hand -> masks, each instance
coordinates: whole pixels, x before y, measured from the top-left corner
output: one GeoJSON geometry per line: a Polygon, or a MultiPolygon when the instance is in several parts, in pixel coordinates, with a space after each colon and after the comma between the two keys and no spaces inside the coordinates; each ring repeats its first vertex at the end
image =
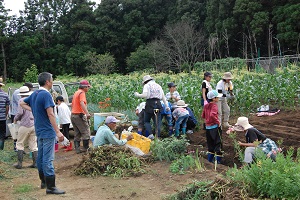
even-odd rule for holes
{"type": "Polygon", "coordinates": [[[169,109],[171,108],[167,107],[165,108],[167,112],[171,110],[169,109]]]}
{"type": "Polygon", "coordinates": [[[63,142],[64,140],[64,135],[59,131],[60,132],[56,133],[58,142],[63,142]]]}
{"type": "Polygon", "coordinates": [[[127,141],[134,139],[133,135],[131,134],[127,136],[127,141]]]}
{"type": "Polygon", "coordinates": [[[63,140],[61,143],[62,146],[69,146],[70,142],[65,136],[63,140]]]}
{"type": "Polygon", "coordinates": [[[135,113],[138,117],[139,114],[139,111],[137,110],[136,109],[135,113]]]}
{"type": "Polygon", "coordinates": [[[135,97],[139,97],[139,93],[137,92],[134,93],[135,97]]]}
{"type": "Polygon", "coordinates": [[[242,146],[242,142],[238,141],[238,143],[241,147],[242,146]]]}
{"type": "Polygon", "coordinates": [[[86,114],[87,119],[90,119],[91,117],[92,116],[88,113],[89,114],[86,114]]]}
{"type": "Polygon", "coordinates": [[[204,102],[204,106],[208,104],[208,101],[206,99],[204,102]]]}

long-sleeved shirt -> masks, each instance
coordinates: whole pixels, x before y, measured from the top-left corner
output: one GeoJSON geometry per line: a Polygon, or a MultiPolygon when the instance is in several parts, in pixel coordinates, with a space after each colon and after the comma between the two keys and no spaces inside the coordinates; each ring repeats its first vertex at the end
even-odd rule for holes
{"type": "Polygon", "coordinates": [[[182,107],[179,107],[175,109],[172,113],[173,117],[176,118],[183,117],[181,116],[189,115],[189,113],[187,109],[182,107]]]}
{"type": "MultiPolygon", "coordinates": [[[[227,96],[228,94],[229,96],[229,91],[232,91],[233,89],[233,85],[231,81],[228,83],[227,83],[222,80],[221,80],[217,83],[216,90],[220,93],[219,91],[222,91],[222,94],[227,96]]],[[[223,100],[224,98],[225,97],[220,97],[219,100],[223,100]]]]}
{"type": "Polygon", "coordinates": [[[19,101],[17,109],[17,112],[14,119],[16,121],[20,121],[20,126],[23,126],[28,128],[34,126],[34,118],[32,112],[24,109],[20,106],[20,102],[24,99],[26,98],[21,98],[19,101]]]}
{"type": "Polygon", "coordinates": [[[93,146],[96,147],[101,146],[107,144],[121,145],[125,145],[127,143],[127,139],[120,140],[115,137],[114,132],[112,132],[110,128],[106,125],[101,125],[97,131],[96,135],[94,139],[93,146]]]}
{"type": "Polygon", "coordinates": [[[207,127],[215,126],[218,127],[218,126],[220,123],[218,117],[218,107],[216,103],[212,103],[212,102],[204,106],[204,108],[202,114],[202,118],[206,119],[205,120],[206,126],[207,127]]]}
{"type": "Polygon", "coordinates": [[[59,123],[62,124],[70,124],[71,122],[71,118],[70,120],[71,114],[71,112],[68,106],[63,102],[58,106],[57,107],[57,112],[59,119],[59,123]]]}

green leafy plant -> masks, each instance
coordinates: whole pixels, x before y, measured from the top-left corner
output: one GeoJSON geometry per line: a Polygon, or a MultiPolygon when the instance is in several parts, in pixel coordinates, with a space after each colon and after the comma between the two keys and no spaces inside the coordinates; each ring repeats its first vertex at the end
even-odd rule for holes
{"type": "Polygon", "coordinates": [[[27,68],[23,77],[24,82],[30,82],[34,83],[37,82],[38,76],[39,73],[36,65],[35,64],[31,64],[33,65],[29,68],[27,68]]]}
{"type": "Polygon", "coordinates": [[[15,189],[15,193],[25,193],[29,192],[33,190],[33,186],[29,184],[21,184],[23,185],[18,185],[15,189]]]}
{"type": "Polygon", "coordinates": [[[183,174],[184,174],[186,170],[191,169],[193,169],[195,166],[195,159],[190,155],[182,155],[182,156],[172,162],[169,168],[170,172],[174,173],[183,174]]]}

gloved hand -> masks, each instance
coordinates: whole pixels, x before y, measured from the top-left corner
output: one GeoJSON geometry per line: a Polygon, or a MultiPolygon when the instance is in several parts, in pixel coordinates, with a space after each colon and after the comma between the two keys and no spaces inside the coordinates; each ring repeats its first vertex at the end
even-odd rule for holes
{"type": "Polygon", "coordinates": [[[208,104],[208,101],[206,99],[204,102],[204,106],[208,104]]]}
{"type": "Polygon", "coordinates": [[[134,93],[135,97],[139,97],[139,93],[137,92],[134,93]]]}
{"type": "Polygon", "coordinates": [[[129,126],[131,127],[128,127],[128,131],[131,132],[133,130],[133,126],[129,126]]]}
{"type": "Polygon", "coordinates": [[[65,136],[64,139],[61,143],[62,146],[69,146],[70,142],[65,136]]]}
{"type": "Polygon", "coordinates": [[[171,108],[167,107],[165,109],[167,112],[171,110],[169,109],[171,108]]]}

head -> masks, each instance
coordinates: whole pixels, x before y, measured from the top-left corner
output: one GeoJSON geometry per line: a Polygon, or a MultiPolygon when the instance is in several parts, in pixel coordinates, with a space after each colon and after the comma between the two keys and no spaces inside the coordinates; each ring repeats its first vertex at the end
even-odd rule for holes
{"type": "Polygon", "coordinates": [[[239,117],[237,120],[237,122],[234,127],[234,130],[237,131],[244,131],[248,130],[248,129],[253,127],[254,126],[250,125],[247,117],[239,117]]]}
{"type": "Polygon", "coordinates": [[[47,72],[43,72],[39,74],[38,78],[38,82],[40,86],[45,88],[49,90],[52,88],[53,82],[52,74],[47,72]]]}
{"type": "Polygon", "coordinates": [[[204,73],[204,78],[203,79],[209,82],[210,82],[213,75],[211,74],[213,73],[207,72],[204,73]]]}
{"type": "Polygon", "coordinates": [[[143,81],[141,82],[144,84],[146,84],[150,81],[154,79],[149,75],[147,75],[143,77],[143,81]]]}
{"type": "Polygon", "coordinates": [[[1,76],[0,81],[0,89],[2,86],[6,86],[5,85],[3,82],[3,78],[1,76]]]}
{"type": "Polygon", "coordinates": [[[91,86],[87,80],[83,80],[81,81],[80,82],[79,89],[81,89],[85,91],[86,93],[91,87],[91,86]]]}
{"type": "Polygon", "coordinates": [[[21,96],[21,98],[25,97],[30,96],[32,92],[30,90],[27,86],[23,86],[19,88],[19,94],[17,95],[21,96]]]}
{"type": "Polygon", "coordinates": [[[225,72],[223,76],[223,81],[227,83],[229,83],[233,78],[232,74],[229,72],[225,72]]]}
{"type": "Polygon", "coordinates": [[[63,101],[64,103],[64,98],[61,96],[57,96],[56,98],[56,102],[55,100],[56,104],[60,105],[63,101]]]}
{"type": "Polygon", "coordinates": [[[113,132],[116,128],[117,122],[121,121],[119,120],[118,120],[113,116],[108,116],[105,121],[105,123],[113,132]]]}
{"type": "Polygon", "coordinates": [[[26,82],[22,85],[25,86],[27,86],[31,92],[33,89],[33,84],[30,82],[26,82]]]}
{"type": "Polygon", "coordinates": [[[209,91],[207,95],[207,99],[211,102],[218,102],[220,96],[221,98],[222,96],[223,95],[219,93],[215,90],[211,90],[213,91],[209,91]]]}
{"type": "Polygon", "coordinates": [[[177,85],[172,82],[170,82],[169,84],[168,82],[168,87],[170,92],[173,93],[175,90],[176,92],[176,87],[177,85]]]}

